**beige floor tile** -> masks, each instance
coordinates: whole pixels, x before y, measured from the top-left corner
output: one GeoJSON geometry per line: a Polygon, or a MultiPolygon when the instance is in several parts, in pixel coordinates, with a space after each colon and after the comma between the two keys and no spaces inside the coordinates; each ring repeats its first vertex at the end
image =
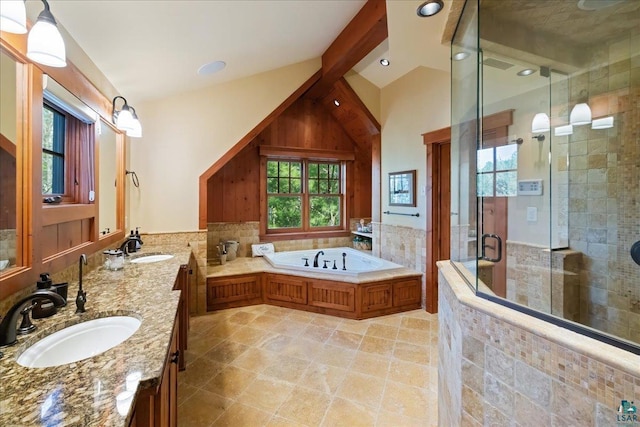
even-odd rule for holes
{"type": "Polygon", "coordinates": [[[310,363],[309,361],[286,356],[279,357],[262,371],[262,375],[268,376],[295,384],[301,379],[310,363]]]}
{"type": "Polygon", "coordinates": [[[424,331],[419,329],[399,328],[398,334],[396,338],[397,342],[398,341],[406,342],[418,345],[431,345],[431,333],[428,331],[424,331]]]}
{"type": "Polygon", "coordinates": [[[211,379],[221,371],[224,365],[219,362],[202,357],[197,359],[191,364],[189,365],[187,369],[179,374],[179,380],[181,380],[185,383],[193,387],[200,387],[205,383],[211,379]]]}
{"type": "Polygon", "coordinates": [[[256,328],[269,331],[273,326],[279,323],[282,319],[278,317],[267,314],[263,314],[255,318],[249,325],[256,328]]]}
{"type": "Polygon", "coordinates": [[[369,326],[365,335],[370,336],[377,337],[391,340],[395,340],[398,334],[398,327],[381,324],[374,323],[369,326]]]}
{"type": "Polygon", "coordinates": [[[423,419],[412,418],[385,411],[380,411],[378,414],[376,427],[438,427],[437,416],[433,417],[430,416],[427,420],[423,419]]]}
{"type": "Polygon", "coordinates": [[[301,423],[296,421],[287,419],[279,416],[273,416],[266,426],[267,427],[300,427],[301,423]]]}
{"type": "Polygon", "coordinates": [[[336,329],[342,321],[341,319],[331,316],[319,314],[311,321],[312,325],[327,327],[332,329],[336,329]]]}
{"type": "Polygon", "coordinates": [[[358,373],[350,372],[346,376],[337,392],[337,396],[362,404],[374,409],[378,408],[385,386],[385,381],[380,378],[358,373]]]}
{"type": "Polygon", "coordinates": [[[280,334],[276,334],[271,336],[260,344],[259,348],[265,349],[273,352],[280,353],[286,349],[293,340],[294,338],[290,336],[280,334]]]}
{"type": "Polygon", "coordinates": [[[365,336],[362,341],[359,350],[364,352],[378,354],[384,356],[389,356],[393,354],[393,350],[395,341],[376,337],[369,336],[365,336]]]}
{"type": "Polygon", "coordinates": [[[412,418],[417,418],[427,420],[434,414],[434,407],[437,414],[437,395],[431,391],[421,388],[413,387],[391,381],[387,381],[381,406],[383,410],[412,418]]]}
{"type": "Polygon", "coordinates": [[[303,331],[305,330],[309,323],[298,322],[294,320],[284,319],[279,323],[273,326],[270,331],[275,333],[292,337],[296,337],[302,334],[303,331]]]}
{"type": "Polygon", "coordinates": [[[340,398],[335,398],[329,407],[322,423],[322,427],[350,426],[348,427],[370,427],[375,425],[376,416],[375,412],[370,407],[340,398]]]}
{"type": "Polygon", "coordinates": [[[189,343],[189,347],[188,352],[192,355],[198,357],[203,355],[214,347],[222,342],[224,338],[213,335],[206,335],[196,338],[198,339],[190,338],[189,343]]]}
{"type": "Polygon", "coordinates": [[[322,343],[324,343],[328,340],[332,333],[333,333],[334,329],[316,325],[312,324],[307,326],[301,335],[302,337],[322,343]]]}
{"type": "Polygon", "coordinates": [[[386,378],[389,370],[390,359],[389,357],[363,352],[358,352],[356,355],[354,360],[350,367],[351,371],[362,373],[384,379],[386,378]]]}
{"type": "Polygon", "coordinates": [[[365,321],[353,320],[348,319],[344,319],[336,328],[337,330],[354,333],[362,335],[366,335],[365,334],[369,326],[369,323],[365,321]]]}
{"type": "Polygon", "coordinates": [[[321,392],[329,394],[334,394],[337,390],[346,376],[347,370],[343,368],[315,363],[308,367],[302,378],[298,383],[300,386],[320,391],[321,392]]]}
{"type": "Polygon", "coordinates": [[[312,320],[316,317],[315,313],[304,312],[304,311],[291,310],[291,312],[287,315],[286,319],[291,321],[295,321],[300,323],[304,323],[306,324],[312,322],[312,320]]]}
{"type": "Polygon", "coordinates": [[[237,398],[246,388],[250,384],[256,379],[257,374],[231,365],[228,365],[219,373],[213,378],[207,382],[202,387],[202,389],[233,399],[237,398]]]}
{"type": "MultiPolygon", "coordinates": [[[[389,380],[417,387],[423,387],[428,388],[432,380],[432,375],[437,375],[437,370],[433,371],[436,368],[395,359],[391,361],[388,378],[389,380]]],[[[437,383],[437,379],[433,382],[437,383]]]]}
{"type": "Polygon", "coordinates": [[[426,365],[429,365],[431,351],[430,347],[423,346],[419,346],[404,342],[396,342],[393,354],[395,358],[410,362],[426,365]]]}
{"type": "Polygon", "coordinates": [[[427,319],[418,318],[414,317],[410,317],[406,316],[408,317],[403,317],[401,323],[401,327],[406,328],[414,329],[418,329],[426,331],[430,331],[430,324],[431,322],[427,319]]]}
{"type": "Polygon", "coordinates": [[[239,311],[235,313],[228,318],[228,321],[235,324],[246,325],[252,322],[258,316],[255,314],[248,311],[239,311]]]}
{"type": "Polygon", "coordinates": [[[237,401],[249,406],[274,413],[290,395],[294,386],[286,382],[269,377],[259,376],[245,390],[238,398],[237,401]]]}
{"type": "Polygon", "coordinates": [[[345,368],[349,367],[356,355],[356,351],[327,344],[326,343],[318,354],[315,360],[316,363],[327,364],[333,366],[345,368]]]}
{"type": "Polygon", "coordinates": [[[195,393],[201,389],[192,386],[188,384],[181,380],[180,373],[178,379],[178,384],[179,390],[177,404],[180,405],[186,401],[190,397],[195,393]]]}
{"type": "Polygon", "coordinates": [[[262,426],[266,424],[271,417],[271,413],[238,403],[235,403],[230,407],[214,422],[213,427],[229,427],[252,426],[262,426]]]}
{"type": "Polygon", "coordinates": [[[209,426],[232,405],[232,401],[215,394],[201,390],[187,399],[178,408],[179,425],[182,427],[198,427],[209,426]]]}
{"type": "Polygon", "coordinates": [[[397,315],[392,315],[379,317],[370,319],[369,322],[373,324],[379,324],[397,327],[399,327],[401,323],[403,317],[402,313],[397,315]]]}
{"type": "Polygon", "coordinates": [[[225,340],[207,352],[203,357],[208,359],[227,364],[230,363],[250,347],[246,345],[231,341],[225,340]]]}
{"type": "Polygon", "coordinates": [[[323,344],[319,342],[300,337],[298,337],[291,340],[288,345],[280,354],[301,359],[310,361],[315,359],[320,351],[323,349],[323,344]]]}
{"type": "Polygon", "coordinates": [[[339,330],[334,330],[327,342],[329,344],[344,348],[356,350],[359,346],[362,340],[363,335],[343,331],[339,330]]]}
{"type": "Polygon", "coordinates": [[[232,365],[237,367],[257,373],[261,372],[265,368],[273,362],[278,356],[278,354],[267,350],[252,347],[236,358],[232,363],[232,365]]]}
{"type": "Polygon", "coordinates": [[[228,340],[249,346],[258,346],[270,337],[274,335],[273,333],[260,329],[249,326],[242,326],[229,336],[228,340]]]}
{"type": "Polygon", "coordinates": [[[277,415],[282,416],[304,425],[313,426],[319,426],[331,401],[331,395],[303,388],[298,386],[293,391],[287,400],[281,406],[277,411],[277,415]]]}

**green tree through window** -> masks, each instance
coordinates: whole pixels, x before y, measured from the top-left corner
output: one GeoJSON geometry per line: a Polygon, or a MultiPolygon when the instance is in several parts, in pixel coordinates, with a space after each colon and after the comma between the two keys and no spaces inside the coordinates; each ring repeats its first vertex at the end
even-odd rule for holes
{"type": "Polygon", "coordinates": [[[338,162],[324,162],[301,160],[268,160],[266,169],[268,222],[267,228],[271,230],[285,229],[308,230],[323,228],[335,228],[341,226],[341,215],[343,199],[342,188],[342,165],[338,162]]]}

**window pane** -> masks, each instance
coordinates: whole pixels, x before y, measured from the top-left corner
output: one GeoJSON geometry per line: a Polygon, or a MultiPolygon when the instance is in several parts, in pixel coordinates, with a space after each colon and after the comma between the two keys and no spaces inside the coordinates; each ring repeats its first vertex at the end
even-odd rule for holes
{"type": "Polygon", "coordinates": [[[330,166],[330,178],[333,179],[339,179],[339,165],[334,164],[330,166]]]}
{"type": "Polygon", "coordinates": [[[319,183],[319,192],[320,194],[324,194],[328,193],[328,182],[325,180],[321,180],[319,183]]]}
{"type": "Polygon", "coordinates": [[[270,193],[277,193],[278,191],[278,179],[276,178],[267,178],[267,192],[270,193]]]}
{"type": "Polygon", "coordinates": [[[268,228],[272,229],[285,228],[300,228],[302,221],[301,196],[296,196],[292,197],[286,196],[268,196],[268,228]]]}
{"type": "Polygon", "coordinates": [[[312,178],[317,178],[318,176],[318,164],[314,163],[309,163],[308,168],[309,166],[309,177],[312,178]]]}
{"type": "Polygon", "coordinates": [[[270,177],[277,177],[278,171],[278,162],[276,161],[268,161],[267,164],[267,176],[270,177]]]}
{"type": "Polygon", "coordinates": [[[291,177],[293,177],[298,178],[302,176],[302,168],[301,163],[297,162],[291,162],[291,177]]]}
{"type": "Polygon", "coordinates": [[[289,162],[279,162],[279,173],[281,177],[288,177],[289,175],[289,162]]]}
{"type": "Polygon", "coordinates": [[[288,193],[290,192],[289,185],[289,179],[287,178],[280,178],[279,181],[279,193],[288,193]]]}
{"type": "Polygon", "coordinates": [[[327,164],[320,164],[319,167],[319,177],[322,178],[326,178],[328,177],[328,173],[329,165],[327,164]]]}
{"type": "Polygon", "coordinates": [[[496,196],[517,196],[517,171],[510,171],[508,172],[502,172],[496,173],[496,196]]]}
{"type": "Polygon", "coordinates": [[[510,170],[517,169],[517,145],[513,144],[512,145],[508,145],[496,147],[496,170],[510,170]]]}
{"type": "Polygon", "coordinates": [[[309,188],[308,192],[311,194],[317,194],[318,192],[318,181],[314,179],[309,181],[309,188]]]}
{"type": "Polygon", "coordinates": [[[301,180],[300,178],[297,179],[293,178],[290,181],[290,192],[293,193],[302,193],[301,180]]]}
{"type": "Polygon", "coordinates": [[[477,155],[477,168],[478,172],[486,172],[494,170],[493,161],[493,150],[495,149],[491,148],[484,149],[478,150],[477,155]]]}
{"type": "Polygon", "coordinates": [[[53,115],[53,111],[43,107],[43,121],[42,146],[44,149],[53,150],[53,128],[54,124],[53,115]]]}
{"type": "Polygon", "coordinates": [[[493,185],[494,173],[487,173],[485,174],[478,174],[477,185],[477,193],[478,197],[493,197],[493,185]]]}
{"type": "Polygon", "coordinates": [[[340,192],[340,182],[336,180],[332,180],[330,183],[330,193],[333,194],[339,194],[340,192]]]}
{"type": "Polygon", "coordinates": [[[340,197],[334,196],[312,196],[310,199],[310,223],[311,227],[315,227],[340,226],[340,197]]]}
{"type": "Polygon", "coordinates": [[[43,153],[42,158],[42,194],[64,194],[64,158],[53,154],[43,153]]]}

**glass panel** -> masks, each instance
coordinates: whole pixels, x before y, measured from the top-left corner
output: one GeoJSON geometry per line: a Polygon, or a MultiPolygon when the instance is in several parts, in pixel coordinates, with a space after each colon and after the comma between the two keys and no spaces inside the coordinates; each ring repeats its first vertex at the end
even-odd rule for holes
{"type": "Polygon", "coordinates": [[[492,197],[494,194],[494,173],[488,173],[486,174],[478,174],[477,185],[477,193],[478,197],[492,197]]]}
{"type": "Polygon", "coordinates": [[[309,183],[309,193],[312,194],[317,194],[318,192],[318,181],[316,180],[310,180],[309,183]]]}
{"type": "Polygon", "coordinates": [[[309,177],[312,178],[317,178],[318,176],[318,164],[314,163],[310,163],[308,167],[309,167],[309,177]]]}
{"type": "Polygon", "coordinates": [[[489,172],[494,170],[494,148],[488,148],[486,149],[482,149],[478,150],[477,155],[477,168],[478,172],[489,172]]]}
{"type": "Polygon", "coordinates": [[[499,172],[495,174],[495,188],[496,196],[517,196],[517,171],[509,171],[507,172],[499,172]]]}
{"type": "Polygon", "coordinates": [[[290,165],[289,162],[279,162],[279,171],[280,177],[288,177],[289,175],[289,169],[290,165]]]}
{"type": "Polygon", "coordinates": [[[302,224],[301,196],[268,196],[268,228],[272,229],[287,228],[300,228],[302,224]]]}
{"type": "Polygon", "coordinates": [[[290,181],[290,192],[293,193],[300,193],[302,192],[301,179],[296,179],[292,178],[290,181]]]}
{"type": "Polygon", "coordinates": [[[340,226],[340,197],[336,196],[312,196],[310,199],[310,223],[311,227],[317,227],[340,226]]]}
{"type": "Polygon", "coordinates": [[[270,177],[277,177],[278,173],[278,162],[276,161],[267,161],[267,176],[270,177]]]}
{"type": "Polygon", "coordinates": [[[328,193],[328,182],[324,180],[323,180],[319,182],[319,192],[320,194],[324,194],[328,193]]]}
{"type": "MultiPolygon", "coordinates": [[[[513,144],[511,145],[507,145],[496,147],[496,170],[508,170],[517,169],[518,165],[517,149],[517,145],[513,144]]],[[[479,170],[483,170],[479,166],[479,170]]]]}
{"type": "Polygon", "coordinates": [[[278,179],[276,178],[268,178],[267,181],[267,192],[270,193],[277,193],[278,191],[278,179]]]}
{"type": "Polygon", "coordinates": [[[99,140],[99,190],[98,194],[99,204],[99,231],[103,235],[118,231],[117,214],[117,179],[116,175],[118,167],[117,150],[117,133],[111,126],[101,121],[99,140]]]}
{"type": "MultiPolygon", "coordinates": [[[[288,193],[290,192],[289,183],[289,179],[287,178],[280,178],[279,181],[279,193],[288,193]]],[[[282,172],[282,165],[280,169],[282,172]]]]}

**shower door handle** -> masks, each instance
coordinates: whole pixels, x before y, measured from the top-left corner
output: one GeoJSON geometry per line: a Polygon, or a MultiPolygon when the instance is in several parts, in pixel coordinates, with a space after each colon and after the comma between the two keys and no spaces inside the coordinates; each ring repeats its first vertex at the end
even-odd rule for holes
{"type": "Polygon", "coordinates": [[[481,254],[480,259],[488,261],[497,263],[501,261],[502,257],[502,239],[496,234],[491,233],[487,233],[482,235],[481,240],[481,254]],[[486,241],[488,238],[496,240],[498,249],[497,258],[488,258],[486,255],[486,248],[495,249],[495,247],[487,245],[486,241]]]}

